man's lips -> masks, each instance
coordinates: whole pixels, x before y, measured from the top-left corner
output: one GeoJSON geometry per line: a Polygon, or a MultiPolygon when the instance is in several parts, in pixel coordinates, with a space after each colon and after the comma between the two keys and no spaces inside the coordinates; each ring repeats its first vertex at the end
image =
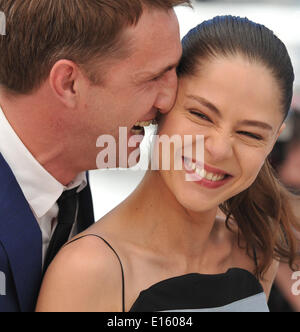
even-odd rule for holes
{"type": "Polygon", "coordinates": [[[147,118],[142,120],[138,120],[137,122],[144,122],[155,121],[156,119],[156,117],[153,118],[152,116],[151,118],[147,118]]]}
{"type": "Polygon", "coordinates": [[[132,128],[137,127],[141,127],[142,125],[142,127],[151,125],[156,124],[157,124],[156,118],[150,118],[146,119],[140,120],[135,123],[132,128]]]}
{"type": "Polygon", "coordinates": [[[137,121],[136,122],[136,123],[141,122],[150,122],[148,121],[156,122],[157,117],[159,113],[157,109],[156,109],[152,110],[152,111],[148,113],[149,114],[144,116],[146,117],[137,121]]]}
{"type": "Polygon", "coordinates": [[[141,134],[143,135],[145,131],[145,127],[149,127],[151,125],[157,124],[156,120],[153,118],[147,120],[146,119],[142,120],[136,122],[131,129],[131,133],[136,134],[141,134]]]}

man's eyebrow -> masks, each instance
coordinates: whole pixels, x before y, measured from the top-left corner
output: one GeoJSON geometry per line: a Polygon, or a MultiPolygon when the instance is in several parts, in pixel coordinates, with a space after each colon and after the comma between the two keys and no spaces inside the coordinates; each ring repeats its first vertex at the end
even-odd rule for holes
{"type": "MultiPolygon", "coordinates": [[[[188,95],[187,97],[196,101],[202,105],[209,109],[216,114],[221,118],[222,118],[222,115],[218,108],[210,102],[205,99],[205,98],[198,96],[192,95],[188,95]]],[[[242,125],[257,127],[258,127],[265,130],[272,131],[273,131],[273,127],[267,123],[255,120],[243,120],[239,123],[242,125]]]]}

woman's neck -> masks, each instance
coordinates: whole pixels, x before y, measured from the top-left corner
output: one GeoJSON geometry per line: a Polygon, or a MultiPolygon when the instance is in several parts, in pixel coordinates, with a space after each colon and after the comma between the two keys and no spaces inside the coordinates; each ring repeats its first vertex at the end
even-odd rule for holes
{"type": "Polygon", "coordinates": [[[142,235],[137,238],[141,245],[150,247],[159,254],[168,255],[171,251],[173,256],[185,256],[192,260],[203,256],[209,242],[215,223],[218,208],[200,213],[196,213],[184,208],[178,201],[166,185],[158,172],[154,171],[149,171],[140,185],[134,193],[129,198],[126,202],[126,207],[131,216],[129,223],[135,223],[131,226],[142,235]]]}

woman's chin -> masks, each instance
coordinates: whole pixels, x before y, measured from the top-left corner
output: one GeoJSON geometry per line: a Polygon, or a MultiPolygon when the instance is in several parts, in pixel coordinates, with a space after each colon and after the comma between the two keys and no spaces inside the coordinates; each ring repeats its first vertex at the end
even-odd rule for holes
{"type": "Polygon", "coordinates": [[[191,195],[187,196],[184,192],[175,195],[178,202],[183,208],[194,213],[203,213],[218,209],[219,205],[223,203],[225,201],[213,199],[207,199],[209,198],[201,195],[191,195]]]}

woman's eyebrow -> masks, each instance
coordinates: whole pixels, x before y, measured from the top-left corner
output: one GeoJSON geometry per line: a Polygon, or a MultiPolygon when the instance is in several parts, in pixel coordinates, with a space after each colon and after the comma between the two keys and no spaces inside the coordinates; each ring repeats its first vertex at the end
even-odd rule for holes
{"type": "MultiPolygon", "coordinates": [[[[221,118],[222,118],[222,115],[218,108],[210,102],[204,98],[199,96],[193,95],[187,95],[187,97],[196,101],[202,105],[203,106],[209,109],[216,114],[221,118]]],[[[244,120],[239,123],[242,125],[257,127],[258,127],[265,130],[272,131],[273,131],[273,127],[267,123],[255,120],[244,120]]]]}
{"type": "Polygon", "coordinates": [[[242,126],[243,125],[250,126],[260,127],[258,128],[264,129],[269,131],[273,131],[273,127],[270,125],[264,122],[253,120],[245,120],[241,121],[242,126]]]}
{"type": "Polygon", "coordinates": [[[211,110],[211,111],[215,113],[221,118],[222,118],[222,115],[218,108],[210,102],[208,101],[204,98],[199,96],[191,95],[187,95],[187,97],[196,101],[201,104],[201,105],[206,107],[211,110]]]}

